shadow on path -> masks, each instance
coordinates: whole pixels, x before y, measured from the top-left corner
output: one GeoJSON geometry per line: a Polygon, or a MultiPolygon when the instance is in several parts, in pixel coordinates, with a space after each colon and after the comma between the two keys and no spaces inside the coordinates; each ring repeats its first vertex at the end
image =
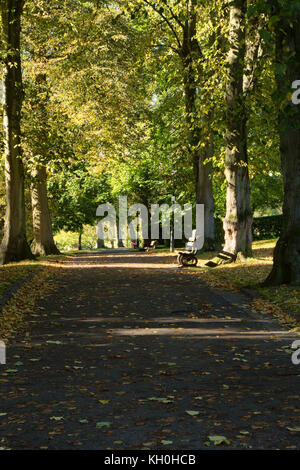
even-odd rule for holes
{"type": "Polygon", "coordinates": [[[299,434],[291,429],[299,428],[299,366],[292,365],[290,346],[295,337],[269,317],[252,313],[242,295],[211,289],[201,281],[201,271],[194,273],[176,268],[174,257],[139,253],[103,253],[66,257],[55,281],[57,287],[53,293],[41,301],[38,309],[30,317],[30,338],[18,338],[7,348],[8,364],[0,367],[0,447],[18,449],[198,449],[214,447],[208,436],[223,435],[230,441],[229,448],[248,449],[297,448],[299,434]]]}

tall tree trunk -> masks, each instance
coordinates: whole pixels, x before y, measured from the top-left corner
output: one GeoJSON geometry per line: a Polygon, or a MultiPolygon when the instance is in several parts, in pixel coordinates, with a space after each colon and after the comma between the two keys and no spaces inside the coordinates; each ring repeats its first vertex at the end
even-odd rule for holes
{"type": "Polygon", "coordinates": [[[280,20],[276,25],[276,77],[279,100],[279,126],[281,159],[284,184],[283,223],[282,232],[275,249],[273,268],[264,285],[277,285],[285,283],[294,283],[300,281],[300,105],[293,104],[289,98],[292,88],[292,83],[300,78],[299,74],[300,54],[300,14],[299,9],[294,11],[290,10],[290,16],[286,14],[291,6],[288,1],[285,5],[281,5],[276,0],[273,4],[273,15],[279,16],[280,20]]]}
{"type": "Polygon", "coordinates": [[[186,21],[183,33],[183,40],[180,54],[183,66],[183,77],[185,96],[185,103],[186,119],[188,131],[188,141],[194,169],[196,199],[196,203],[200,204],[204,204],[205,220],[205,224],[204,231],[206,239],[211,247],[215,239],[214,204],[213,189],[211,177],[212,175],[212,165],[210,161],[206,162],[212,155],[211,151],[212,147],[212,140],[210,136],[207,140],[207,144],[205,150],[201,149],[200,144],[204,141],[205,137],[199,123],[196,104],[197,88],[196,73],[201,73],[199,62],[201,58],[201,51],[196,36],[196,24],[195,1],[190,1],[190,8],[189,17],[186,21]]]}
{"type": "MultiPolygon", "coordinates": [[[[104,240],[100,239],[97,239],[97,249],[103,248],[105,247],[104,240]]],[[[124,247],[124,244],[123,245],[124,247]]]]}
{"type": "Polygon", "coordinates": [[[51,254],[60,254],[56,246],[54,241],[47,194],[47,173],[45,163],[47,161],[49,140],[48,123],[48,115],[45,100],[47,96],[47,81],[45,73],[38,73],[35,78],[35,99],[31,100],[32,112],[38,122],[37,129],[33,133],[30,144],[30,149],[35,159],[34,167],[31,173],[32,177],[31,191],[32,207],[33,229],[33,237],[34,235],[32,250],[35,255],[39,256],[43,256],[51,254]]]}
{"type": "Polygon", "coordinates": [[[78,250],[81,251],[82,249],[82,232],[83,234],[82,230],[79,231],[78,240],[78,250]]]}
{"type": "Polygon", "coordinates": [[[0,249],[0,264],[11,262],[33,257],[26,239],[25,211],[24,190],[24,173],[20,140],[20,123],[23,94],[20,52],[20,42],[21,20],[23,8],[23,0],[1,0],[2,30],[4,53],[4,93],[3,126],[4,137],[5,159],[6,197],[6,209],[4,235],[0,249]]]}
{"type": "Polygon", "coordinates": [[[247,134],[246,129],[247,119],[245,107],[245,99],[243,91],[243,81],[245,57],[245,15],[247,4],[247,0],[233,0],[230,4],[230,32],[229,36],[230,46],[228,57],[228,77],[226,90],[227,122],[225,169],[225,174],[227,187],[226,204],[226,216],[224,221],[225,241],[224,250],[233,254],[241,253],[246,257],[252,253],[252,218],[250,206],[250,189],[247,152],[247,134]]]}
{"type": "Polygon", "coordinates": [[[51,222],[48,204],[47,191],[47,175],[45,166],[41,164],[37,164],[35,169],[32,173],[32,180],[31,191],[32,205],[33,227],[33,233],[34,237],[32,249],[33,253],[38,256],[42,256],[52,254],[59,254],[59,251],[56,246],[53,237],[51,222]]]}

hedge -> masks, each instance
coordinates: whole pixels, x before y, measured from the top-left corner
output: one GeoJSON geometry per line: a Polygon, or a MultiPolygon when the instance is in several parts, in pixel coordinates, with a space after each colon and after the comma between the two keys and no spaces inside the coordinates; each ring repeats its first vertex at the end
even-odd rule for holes
{"type": "MultiPolygon", "coordinates": [[[[274,216],[270,216],[260,217],[254,218],[252,227],[253,235],[253,240],[263,240],[277,238],[280,236],[283,220],[282,215],[278,215],[274,216]]],[[[216,237],[220,242],[224,243],[224,236],[223,223],[220,218],[215,218],[215,227],[216,237]]]]}
{"type": "Polygon", "coordinates": [[[254,218],[252,230],[253,230],[253,240],[261,240],[277,238],[280,236],[282,226],[283,222],[283,218],[282,215],[278,215],[274,216],[270,216],[254,218]]]}

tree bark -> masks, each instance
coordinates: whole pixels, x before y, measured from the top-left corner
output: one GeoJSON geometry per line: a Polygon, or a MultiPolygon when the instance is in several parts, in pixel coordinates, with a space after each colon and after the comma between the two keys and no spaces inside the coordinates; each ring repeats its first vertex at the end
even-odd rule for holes
{"type": "Polygon", "coordinates": [[[2,30],[4,53],[4,92],[3,125],[5,157],[6,199],[6,209],[4,235],[0,249],[0,264],[11,262],[33,257],[26,238],[25,208],[24,193],[24,171],[22,159],[22,153],[20,141],[20,124],[23,93],[20,52],[21,19],[23,8],[23,0],[1,0],[2,30]]]}
{"type": "Polygon", "coordinates": [[[273,4],[273,15],[279,16],[280,20],[276,27],[276,77],[279,101],[278,106],[279,111],[278,116],[282,170],[284,186],[283,221],[282,232],[274,252],[274,261],[272,270],[264,285],[274,285],[296,283],[300,283],[300,105],[293,104],[289,98],[294,80],[299,80],[300,48],[300,10],[290,11],[290,17],[280,9],[285,6],[287,11],[290,5],[281,5],[276,0],[273,4]]]}
{"type": "Polygon", "coordinates": [[[227,119],[225,174],[227,187],[226,202],[226,216],[223,224],[225,233],[225,245],[224,250],[233,254],[241,253],[245,257],[251,255],[252,249],[252,218],[250,206],[250,188],[248,168],[247,145],[247,133],[246,129],[247,119],[245,107],[245,99],[243,89],[243,83],[245,56],[245,14],[247,6],[247,0],[233,0],[230,5],[230,31],[229,36],[230,48],[228,56],[228,77],[226,91],[227,119]]]}
{"type": "Polygon", "coordinates": [[[103,248],[105,247],[104,240],[101,239],[97,239],[97,249],[103,248]]]}
{"type": "Polygon", "coordinates": [[[78,250],[81,251],[82,249],[82,231],[79,232],[78,241],[78,250]]]}
{"type": "Polygon", "coordinates": [[[51,254],[59,254],[59,251],[56,246],[53,237],[52,228],[49,210],[47,194],[47,178],[46,169],[43,164],[37,164],[35,169],[32,173],[32,179],[31,192],[32,206],[33,228],[33,233],[34,237],[32,249],[33,253],[37,256],[43,256],[51,254]]]}

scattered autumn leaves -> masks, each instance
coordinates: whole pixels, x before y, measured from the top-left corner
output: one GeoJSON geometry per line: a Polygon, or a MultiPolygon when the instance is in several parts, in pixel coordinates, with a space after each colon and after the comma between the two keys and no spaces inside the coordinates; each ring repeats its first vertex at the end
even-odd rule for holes
{"type": "MultiPolygon", "coordinates": [[[[273,251],[275,244],[275,240],[253,242],[253,254],[254,258],[250,258],[245,262],[240,262],[224,265],[211,269],[201,269],[201,279],[205,280],[212,288],[225,289],[235,291],[245,287],[249,287],[257,290],[262,297],[253,300],[251,307],[254,311],[271,315],[278,319],[281,323],[290,327],[295,327],[300,325],[300,286],[290,286],[286,285],[264,288],[260,287],[261,283],[266,279],[272,267],[273,259],[273,251]]],[[[204,264],[208,259],[207,253],[200,256],[201,260],[198,264],[204,264]]],[[[200,270],[194,270],[195,273],[200,270]]]]}
{"type": "Polygon", "coordinates": [[[38,264],[30,262],[23,262],[21,263],[14,263],[4,266],[0,266],[0,296],[2,296],[6,290],[15,283],[19,281],[24,279],[38,268],[38,264]]]}
{"type": "Polygon", "coordinates": [[[14,280],[21,280],[25,278],[24,282],[17,291],[1,310],[0,315],[0,338],[6,341],[20,330],[25,328],[27,315],[34,312],[35,304],[45,295],[50,292],[53,287],[53,282],[48,279],[55,274],[55,269],[60,269],[51,263],[43,262],[36,265],[13,265],[13,271],[11,265],[1,267],[0,272],[2,276],[5,271],[9,273],[9,278],[12,284],[14,280]],[[39,267],[38,272],[26,281],[26,276],[31,272],[39,267]],[[10,275],[14,271],[13,277],[10,275]]]}

